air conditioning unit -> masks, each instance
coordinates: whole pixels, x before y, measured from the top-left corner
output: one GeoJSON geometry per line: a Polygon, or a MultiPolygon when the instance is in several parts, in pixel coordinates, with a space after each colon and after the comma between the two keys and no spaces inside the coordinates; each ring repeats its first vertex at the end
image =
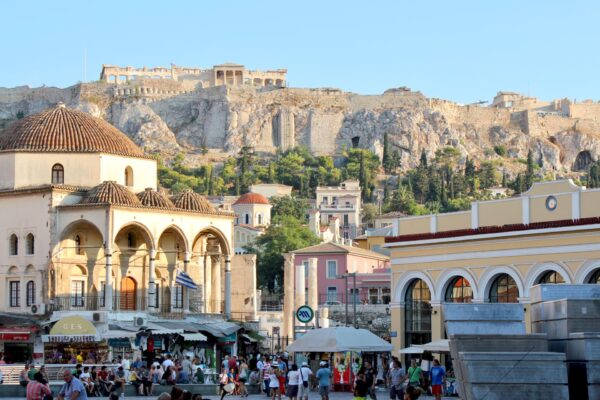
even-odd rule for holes
{"type": "Polygon", "coordinates": [[[106,323],[107,321],[107,314],[102,312],[94,312],[92,315],[92,321],[95,323],[106,323]]]}
{"type": "Polygon", "coordinates": [[[36,305],[32,305],[30,309],[30,310],[32,314],[41,315],[45,313],[46,309],[46,305],[44,304],[40,304],[36,305]]]}
{"type": "Polygon", "coordinates": [[[134,317],[133,320],[133,325],[136,327],[142,327],[147,325],[147,319],[142,317],[134,317]]]}

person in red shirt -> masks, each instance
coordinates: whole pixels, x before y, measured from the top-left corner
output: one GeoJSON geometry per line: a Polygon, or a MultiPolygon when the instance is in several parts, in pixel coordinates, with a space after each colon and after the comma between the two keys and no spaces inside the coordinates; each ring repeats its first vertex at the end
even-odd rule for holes
{"type": "Polygon", "coordinates": [[[30,381],[27,385],[26,390],[26,400],[42,400],[45,395],[50,395],[51,391],[46,381],[41,373],[37,372],[34,376],[34,380],[30,381]]]}
{"type": "Polygon", "coordinates": [[[102,395],[106,396],[110,393],[108,389],[110,385],[109,375],[106,366],[102,366],[100,371],[98,372],[97,377],[99,388],[102,395]]]}

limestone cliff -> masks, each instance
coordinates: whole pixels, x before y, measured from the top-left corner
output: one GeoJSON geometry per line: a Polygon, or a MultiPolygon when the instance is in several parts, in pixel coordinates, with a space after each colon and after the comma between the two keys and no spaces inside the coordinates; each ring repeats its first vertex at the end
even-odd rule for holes
{"type": "Polygon", "coordinates": [[[438,148],[451,146],[477,160],[501,158],[493,152],[494,146],[503,145],[509,153],[503,164],[509,172],[519,167],[516,159],[525,157],[530,148],[544,170],[567,174],[600,157],[600,113],[596,114],[597,104],[592,103],[588,111],[583,104],[577,104],[577,113],[585,117],[574,118],[567,112],[549,112],[477,105],[460,105],[449,101],[427,98],[419,93],[403,89],[390,90],[381,95],[369,96],[353,94],[333,89],[265,88],[223,86],[204,89],[183,90],[174,82],[140,80],[133,83],[118,86],[104,83],[79,84],[65,89],[53,88],[0,88],[0,128],[18,118],[51,107],[60,101],[106,119],[127,134],[138,144],[150,152],[160,152],[167,157],[183,150],[193,158],[210,148],[210,154],[233,154],[243,146],[252,146],[258,151],[269,153],[303,144],[316,154],[339,154],[344,147],[360,146],[381,154],[384,133],[388,132],[391,144],[400,151],[404,168],[415,166],[422,149],[432,156],[438,148]]]}

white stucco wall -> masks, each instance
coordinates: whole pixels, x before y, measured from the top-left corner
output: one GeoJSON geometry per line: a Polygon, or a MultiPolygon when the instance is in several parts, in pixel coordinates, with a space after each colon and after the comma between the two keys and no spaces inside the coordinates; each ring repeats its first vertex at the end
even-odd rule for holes
{"type": "Polygon", "coordinates": [[[100,182],[111,180],[116,182],[122,185],[126,185],[125,178],[125,169],[130,166],[133,171],[133,184],[132,189],[136,194],[147,188],[157,189],[157,165],[155,160],[151,159],[136,158],[130,157],[124,157],[106,154],[102,154],[99,159],[100,163],[100,182]]]}

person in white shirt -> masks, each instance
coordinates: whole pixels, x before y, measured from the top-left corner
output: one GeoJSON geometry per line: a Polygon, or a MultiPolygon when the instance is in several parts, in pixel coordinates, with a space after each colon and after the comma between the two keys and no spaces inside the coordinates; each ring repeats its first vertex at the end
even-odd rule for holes
{"type": "Polygon", "coordinates": [[[314,374],[308,366],[306,361],[302,363],[302,364],[298,371],[299,375],[298,398],[300,400],[304,399],[308,400],[310,390],[310,386],[309,382],[310,376],[314,374]]]}
{"type": "Polygon", "coordinates": [[[174,366],[174,364],[172,360],[172,356],[171,355],[167,355],[167,358],[163,361],[162,366],[163,366],[163,370],[165,370],[165,372],[168,367],[174,366]]]}
{"type": "Polygon", "coordinates": [[[290,370],[287,375],[288,379],[287,391],[286,396],[292,400],[296,400],[298,397],[298,393],[300,384],[301,382],[297,364],[293,364],[290,370]]]}
{"type": "Polygon", "coordinates": [[[281,399],[281,395],[279,382],[278,375],[280,372],[278,371],[279,369],[275,364],[268,369],[269,387],[271,400],[275,400],[276,397],[279,400],[281,399]]]}

